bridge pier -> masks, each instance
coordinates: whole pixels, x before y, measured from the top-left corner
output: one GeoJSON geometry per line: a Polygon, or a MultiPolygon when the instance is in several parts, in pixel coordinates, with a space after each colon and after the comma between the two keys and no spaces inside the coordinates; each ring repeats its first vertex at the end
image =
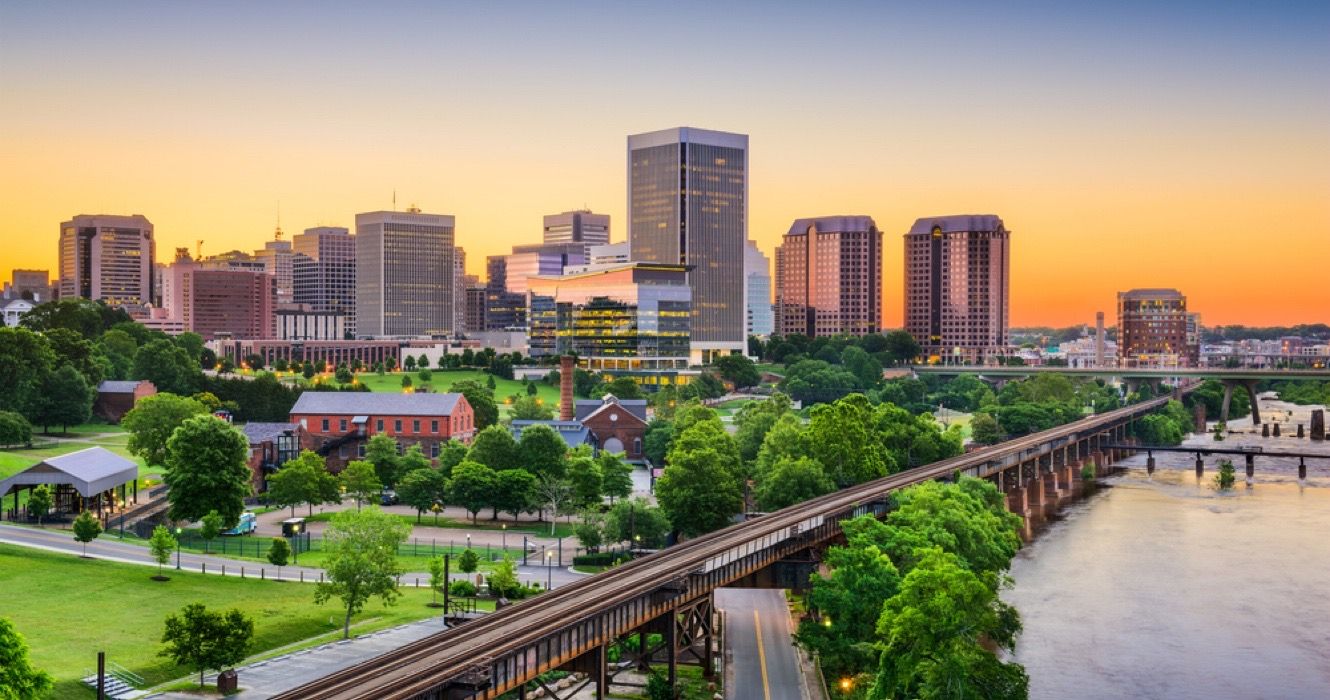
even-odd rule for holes
{"type": "Polygon", "coordinates": [[[1254,475],[1254,455],[1248,454],[1244,455],[1245,459],[1246,482],[1249,486],[1253,483],[1254,475]]]}
{"type": "Polygon", "coordinates": [[[1203,456],[1198,452],[1196,456],[1195,465],[1195,473],[1198,478],[1202,477],[1204,472],[1204,463],[1203,456]]]}
{"type": "Polygon", "coordinates": [[[1224,391],[1221,409],[1221,421],[1226,423],[1229,418],[1229,412],[1232,395],[1236,386],[1242,386],[1248,394],[1251,406],[1253,425],[1261,425],[1256,388],[1257,380],[1237,380],[1227,379],[1223,381],[1224,391]]]}
{"type": "Polygon", "coordinates": [[[1305,462],[1305,457],[1299,457],[1298,475],[1300,480],[1305,480],[1307,470],[1305,462]]]}
{"type": "Polygon", "coordinates": [[[1154,473],[1156,466],[1156,461],[1154,457],[1152,452],[1147,452],[1147,473],[1151,475],[1154,473]]]}

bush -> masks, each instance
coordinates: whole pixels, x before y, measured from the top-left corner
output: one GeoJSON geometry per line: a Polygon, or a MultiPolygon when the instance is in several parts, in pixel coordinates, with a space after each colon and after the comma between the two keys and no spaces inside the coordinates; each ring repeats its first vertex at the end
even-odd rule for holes
{"type": "Polygon", "coordinates": [[[616,564],[619,560],[627,558],[625,554],[621,552],[611,552],[605,551],[578,555],[573,558],[573,566],[608,566],[616,564]]]}
{"type": "Polygon", "coordinates": [[[449,592],[456,596],[471,597],[477,595],[477,587],[470,581],[458,579],[451,582],[449,586],[449,592]]]}

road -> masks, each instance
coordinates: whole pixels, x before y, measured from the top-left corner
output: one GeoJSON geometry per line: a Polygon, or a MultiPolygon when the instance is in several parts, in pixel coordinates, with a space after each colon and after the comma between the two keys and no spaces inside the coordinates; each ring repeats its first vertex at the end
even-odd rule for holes
{"type": "Polygon", "coordinates": [[[724,656],[726,663],[725,693],[727,700],[807,700],[799,659],[790,631],[790,618],[783,590],[723,588],[715,592],[715,605],[725,613],[724,656]]]}

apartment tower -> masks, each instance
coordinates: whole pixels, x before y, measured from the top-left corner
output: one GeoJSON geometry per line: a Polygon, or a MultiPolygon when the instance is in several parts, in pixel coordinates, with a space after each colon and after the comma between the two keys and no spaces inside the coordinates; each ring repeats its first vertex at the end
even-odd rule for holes
{"type": "Polygon", "coordinates": [[[795,220],[776,252],[776,330],[780,335],[830,336],[843,334],[862,335],[880,332],[882,325],[882,234],[870,216],[830,216],[795,220]]]}
{"type": "Polygon", "coordinates": [[[926,359],[951,363],[979,363],[986,357],[1004,352],[1008,344],[1009,305],[1010,233],[996,215],[958,215],[918,219],[905,236],[905,328],[922,346],[926,359]]]}

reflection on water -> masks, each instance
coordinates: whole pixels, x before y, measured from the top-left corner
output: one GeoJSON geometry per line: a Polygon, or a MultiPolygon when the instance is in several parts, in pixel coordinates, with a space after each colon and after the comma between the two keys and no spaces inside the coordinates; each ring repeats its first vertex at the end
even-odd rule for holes
{"type": "MultiPolygon", "coordinates": [[[[1239,483],[1234,491],[1222,494],[1212,487],[1217,458],[1206,458],[1206,475],[1197,483],[1191,455],[1156,455],[1160,467],[1151,479],[1141,467],[1104,480],[1106,487],[1063,510],[1018,556],[1011,569],[1016,586],[1002,596],[1020,610],[1025,627],[1014,658],[1028,667],[1032,698],[1330,698],[1330,460],[1309,461],[1309,480],[1303,485],[1296,480],[1296,460],[1276,466],[1258,457],[1255,485],[1245,489],[1240,455],[1237,460],[1239,483]]],[[[1330,452],[1330,445],[1302,440],[1274,441],[1245,436],[1226,444],[1262,444],[1268,450],[1330,452]]],[[[1129,461],[1144,466],[1144,454],[1129,461]]]]}

